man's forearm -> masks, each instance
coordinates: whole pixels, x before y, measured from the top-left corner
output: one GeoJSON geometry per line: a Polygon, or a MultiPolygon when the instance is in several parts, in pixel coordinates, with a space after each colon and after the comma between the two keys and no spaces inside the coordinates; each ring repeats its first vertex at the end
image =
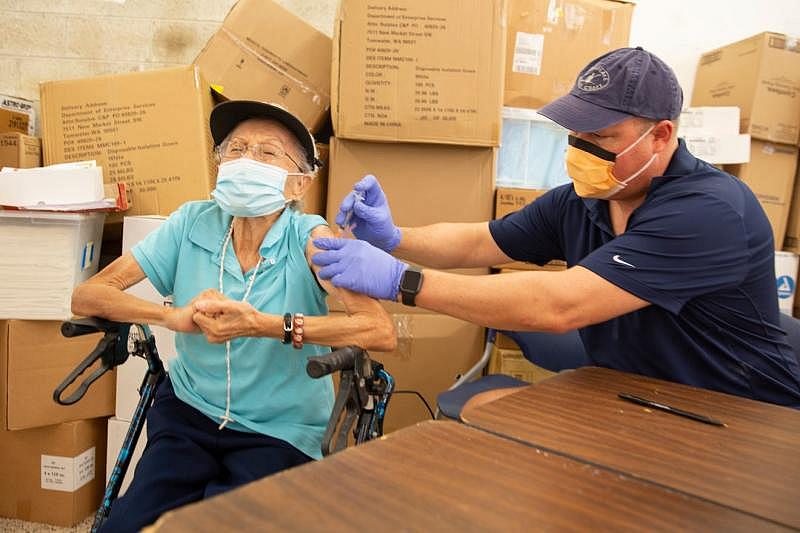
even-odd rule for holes
{"type": "Polygon", "coordinates": [[[510,260],[497,248],[488,230],[488,223],[441,223],[421,227],[400,228],[401,239],[399,244],[392,253],[397,257],[407,261],[439,269],[486,267],[505,262],[510,260]]]}
{"type": "Polygon", "coordinates": [[[466,321],[492,328],[523,331],[559,331],[564,328],[561,320],[562,314],[559,307],[561,300],[553,289],[558,272],[529,272],[514,274],[470,276],[425,269],[422,288],[416,299],[417,306],[459,318],[466,321]]]}

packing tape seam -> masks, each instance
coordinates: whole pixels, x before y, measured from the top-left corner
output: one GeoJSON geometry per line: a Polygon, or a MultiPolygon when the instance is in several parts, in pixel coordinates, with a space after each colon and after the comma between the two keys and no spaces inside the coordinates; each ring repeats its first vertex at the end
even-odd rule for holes
{"type": "Polygon", "coordinates": [[[226,28],[222,27],[221,31],[226,35],[237,45],[253,56],[268,67],[276,71],[290,80],[294,83],[300,86],[303,91],[313,93],[315,96],[314,101],[318,100],[321,96],[330,97],[327,94],[318,90],[313,86],[290,74],[283,68],[278,65],[261,54],[232,32],[226,28]]]}

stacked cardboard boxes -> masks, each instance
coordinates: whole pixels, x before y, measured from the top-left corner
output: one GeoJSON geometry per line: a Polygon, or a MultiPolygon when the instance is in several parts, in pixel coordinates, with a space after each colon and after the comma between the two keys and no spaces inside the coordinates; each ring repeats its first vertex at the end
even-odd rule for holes
{"type": "MultiPolygon", "coordinates": [[[[364,175],[376,175],[389,200],[394,221],[400,226],[417,226],[442,222],[479,222],[491,219],[496,149],[500,140],[505,33],[504,2],[500,0],[427,2],[414,0],[364,2],[343,0],[335,22],[332,73],[332,118],[335,137],[331,142],[327,219],[333,224],[341,200],[364,175]]],[[[399,389],[420,391],[434,409],[437,394],[445,390],[481,356],[484,328],[417,308],[385,302],[398,330],[400,345],[394,354],[375,354],[395,376],[399,389]]],[[[390,406],[386,429],[392,430],[430,417],[417,397],[395,395],[390,406]]],[[[487,274],[488,269],[459,270],[462,274],[487,274]]],[[[330,309],[342,311],[338,302],[330,300],[330,309]]]]}
{"type": "MultiPolygon", "coordinates": [[[[701,56],[697,70],[692,98],[692,106],[736,106],[740,108],[740,133],[752,135],[749,162],[725,167],[726,170],[746,181],[764,206],[773,227],[776,250],[783,248],[794,183],[800,133],[800,51],[796,40],[779,33],[765,32],[706,53],[701,56]]],[[[796,235],[790,235],[790,241],[796,240],[796,235]]]]}
{"type": "MultiPolygon", "coordinates": [[[[96,510],[104,487],[106,427],[105,417],[113,413],[114,395],[114,375],[108,373],[95,382],[79,403],[68,406],[57,405],[53,400],[53,391],[79,362],[89,355],[103,335],[96,334],[68,339],[61,337],[60,322],[19,320],[0,320],[0,473],[0,516],[71,527],[96,510]]],[[[65,390],[64,398],[76,390],[74,385],[65,390]]],[[[89,375],[85,373],[78,378],[78,384],[89,375]]]]}
{"type": "MultiPolygon", "coordinates": [[[[776,250],[800,251],[800,226],[796,212],[800,207],[800,201],[792,200],[800,195],[797,190],[796,177],[800,136],[800,49],[796,39],[777,33],[765,32],[703,54],[698,65],[692,101],[693,106],[738,106],[740,110],[740,133],[752,136],[749,162],[724,166],[725,170],[745,181],[755,194],[766,211],[773,229],[776,250]]],[[[786,283],[779,283],[778,290],[780,301],[786,301],[786,283]]],[[[785,280],[787,272],[780,272],[778,278],[785,280]]],[[[796,277],[796,270],[791,276],[793,288],[796,277]]]]}
{"type": "MultiPolygon", "coordinates": [[[[765,210],[773,227],[776,250],[784,249],[797,253],[800,234],[797,221],[798,202],[792,198],[798,195],[796,180],[798,153],[797,144],[800,136],[800,53],[795,40],[784,35],[766,32],[708,53],[701,57],[693,99],[694,103],[727,105],[734,104],[741,108],[740,132],[752,134],[749,162],[725,166],[725,170],[744,180],[755,193],[765,210]]],[[[789,301],[793,300],[797,277],[796,256],[787,258],[791,253],[776,256],[777,289],[782,311],[791,312],[789,301]],[[786,271],[787,265],[794,265],[791,272],[786,271]]]]}

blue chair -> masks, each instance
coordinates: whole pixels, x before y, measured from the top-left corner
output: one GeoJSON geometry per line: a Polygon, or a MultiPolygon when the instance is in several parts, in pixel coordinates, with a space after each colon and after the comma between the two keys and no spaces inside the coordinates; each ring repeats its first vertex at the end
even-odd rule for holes
{"type": "MultiPolygon", "coordinates": [[[[576,330],[561,334],[530,332],[500,331],[517,342],[525,358],[539,366],[552,371],[558,371],[592,365],[576,330]]],[[[489,329],[486,347],[482,358],[449,389],[437,397],[438,415],[453,419],[459,420],[461,411],[468,400],[480,393],[497,389],[527,386],[528,383],[507,375],[497,374],[488,375],[474,380],[483,370],[488,363],[497,334],[497,330],[489,329]]],[[[787,332],[787,343],[793,348],[795,356],[800,363],[800,320],[784,313],[780,313],[780,326],[787,332]]]]}
{"type": "MultiPolygon", "coordinates": [[[[555,372],[585,366],[592,365],[578,333],[574,330],[563,334],[532,332],[500,331],[518,344],[525,358],[538,366],[555,372]]],[[[468,400],[480,393],[503,388],[519,387],[529,385],[527,382],[502,374],[492,374],[475,379],[488,364],[498,331],[492,329],[488,330],[486,347],[480,360],[455,383],[449,390],[442,393],[437,397],[438,410],[436,415],[459,420],[461,411],[468,400]]]]}

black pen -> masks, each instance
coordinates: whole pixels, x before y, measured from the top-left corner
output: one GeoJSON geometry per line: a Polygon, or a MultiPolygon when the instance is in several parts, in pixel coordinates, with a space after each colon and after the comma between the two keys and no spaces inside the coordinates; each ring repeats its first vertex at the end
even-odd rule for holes
{"type": "Polygon", "coordinates": [[[725,423],[709,417],[660,403],[624,392],[621,392],[617,394],[619,398],[630,401],[634,403],[660,410],[688,418],[708,424],[723,427],[728,427],[725,423]]]}

